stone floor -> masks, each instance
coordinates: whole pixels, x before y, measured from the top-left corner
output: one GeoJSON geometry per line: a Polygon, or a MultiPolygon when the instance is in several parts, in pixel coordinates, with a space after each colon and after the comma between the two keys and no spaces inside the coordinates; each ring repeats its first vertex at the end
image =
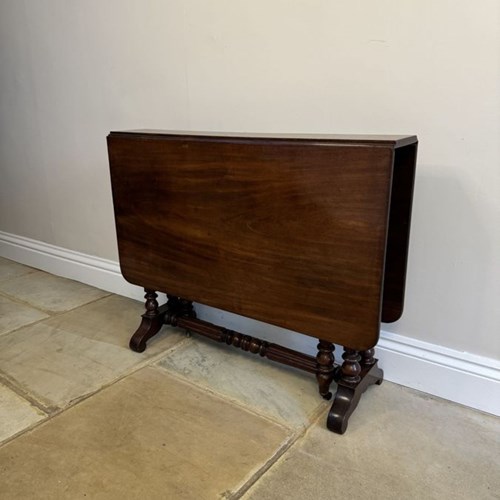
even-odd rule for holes
{"type": "Polygon", "coordinates": [[[218,499],[243,498],[248,500],[283,499],[500,499],[500,420],[387,382],[366,392],[343,437],[329,432],[324,426],[328,405],[317,396],[314,377],[186,335],[167,326],[142,355],[131,352],[126,345],[143,309],[143,304],[0,258],[0,499],[218,499]]]}

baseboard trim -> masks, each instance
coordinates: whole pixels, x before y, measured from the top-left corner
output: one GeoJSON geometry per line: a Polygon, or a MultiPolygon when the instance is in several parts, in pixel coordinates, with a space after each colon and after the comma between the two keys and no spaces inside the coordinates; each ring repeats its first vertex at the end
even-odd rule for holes
{"type": "Polygon", "coordinates": [[[388,380],[439,397],[492,414],[500,416],[500,361],[493,359],[451,349],[443,346],[420,341],[416,339],[388,332],[382,331],[377,350],[377,356],[388,380]]]}
{"type": "MultiPolygon", "coordinates": [[[[387,380],[492,414],[500,416],[500,361],[455,350],[386,331],[382,331],[377,350],[377,356],[384,371],[387,380]]],[[[126,282],[122,276],[117,262],[85,254],[28,238],[0,231],[0,256],[53,274],[85,283],[107,291],[139,300],[143,297],[143,290],[126,282]]],[[[269,340],[278,340],[283,343],[283,330],[203,306],[200,310],[200,316],[212,321],[216,317],[218,322],[234,328],[235,323],[239,324],[241,330],[255,333],[255,329],[266,328],[269,340]]],[[[294,333],[294,344],[307,352],[314,352],[316,340],[294,333]]]]}
{"type": "Polygon", "coordinates": [[[118,294],[141,300],[144,294],[141,289],[125,281],[120,271],[120,267],[117,262],[97,257],[28,238],[0,231],[0,256],[4,257],[29,266],[60,276],[78,281],[118,294]]]}

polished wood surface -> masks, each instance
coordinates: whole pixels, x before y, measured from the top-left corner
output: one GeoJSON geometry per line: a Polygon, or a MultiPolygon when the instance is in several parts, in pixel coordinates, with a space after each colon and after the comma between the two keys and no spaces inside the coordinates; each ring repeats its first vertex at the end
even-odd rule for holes
{"type": "Polygon", "coordinates": [[[373,347],[378,340],[380,321],[396,321],[403,312],[405,282],[417,142],[414,136],[260,136],[236,134],[216,135],[140,131],[109,134],[108,144],[121,269],[128,281],[145,287],[145,309],[140,326],[130,340],[131,349],[142,353],[148,340],[166,323],[240,349],[315,374],[321,396],[331,398],[330,385],[334,380],[338,385],[327,421],[328,429],[343,434],[363,392],[371,385],[383,382],[383,372],[378,368],[373,347]],[[312,335],[320,339],[316,357],[197,319],[192,300],[312,335]],[[334,343],[344,345],[343,365],[335,364],[334,343]],[[157,290],[167,293],[167,303],[159,306],[157,290]]]}
{"type": "Polygon", "coordinates": [[[108,143],[120,260],[123,276],[132,283],[260,320],[362,351],[375,346],[379,335],[385,267],[389,270],[388,287],[384,297],[384,319],[392,320],[402,309],[406,264],[409,212],[413,182],[416,138],[400,136],[382,138],[331,136],[303,137],[229,137],[136,132],[109,134],[108,143]],[[404,208],[405,216],[391,216],[391,228],[388,232],[389,208],[404,208]],[[386,265],[386,240],[392,251],[395,264],[386,265]],[[404,193],[394,197],[393,174],[398,186],[404,193]]]}
{"type": "Polygon", "coordinates": [[[275,143],[282,141],[299,143],[305,141],[310,143],[321,142],[327,142],[330,144],[339,144],[376,145],[388,145],[397,148],[407,145],[416,143],[416,136],[406,135],[390,135],[342,134],[294,134],[258,133],[224,132],[220,133],[206,132],[166,131],[151,129],[140,129],[127,131],[112,132],[112,136],[127,136],[131,134],[147,134],[149,139],[155,136],[162,138],[167,135],[172,138],[178,138],[201,139],[208,138],[213,142],[217,141],[222,142],[229,142],[234,139],[237,144],[245,141],[266,140],[271,140],[275,143]]]}
{"type": "Polygon", "coordinates": [[[386,249],[383,298],[382,321],[388,323],[397,321],[403,314],[406,275],[410,230],[411,215],[416,162],[417,144],[412,144],[395,150],[392,184],[388,234],[386,249]]]}

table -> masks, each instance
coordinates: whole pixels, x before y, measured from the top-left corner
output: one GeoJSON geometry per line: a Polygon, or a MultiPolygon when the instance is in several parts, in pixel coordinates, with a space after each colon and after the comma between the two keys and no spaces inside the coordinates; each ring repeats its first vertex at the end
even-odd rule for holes
{"type": "Polygon", "coordinates": [[[140,130],[110,133],[107,140],[121,271],[126,280],[145,289],[145,310],[139,328],[130,340],[130,347],[139,353],[145,349],[147,341],[166,323],[315,374],[322,397],[331,398],[330,386],[334,380],[338,385],[327,423],[329,429],[342,434],[363,392],[369,385],[382,383],[383,374],[373,353],[380,333],[380,323],[397,321],[403,312],[405,282],[417,146],[416,136],[269,135],[174,132],[140,130]],[[193,301],[318,338],[318,353],[315,357],[197,319],[193,301]],[[334,344],[344,347],[341,364],[335,363],[334,344]],[[167,303],[159,305],[157,292],[167,293],[167,303]]]}

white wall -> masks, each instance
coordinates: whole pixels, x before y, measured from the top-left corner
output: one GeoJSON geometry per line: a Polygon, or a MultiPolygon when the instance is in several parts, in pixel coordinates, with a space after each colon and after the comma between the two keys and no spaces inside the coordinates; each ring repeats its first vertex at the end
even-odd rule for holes
{"type": "Polygon", "coordinates": [[[0,4],[0,230],[116,261],[117,257],[105,138],[110,129],[151,128],[227,131],[357,133],[418,133],[420,143],[407,293],[407,307],[402,320],[385,328],[398,334],[500,360],[500,1],[488,0],[479,2],[442,0],[344,0],[211,0],[3,0],[0,4]]]}

